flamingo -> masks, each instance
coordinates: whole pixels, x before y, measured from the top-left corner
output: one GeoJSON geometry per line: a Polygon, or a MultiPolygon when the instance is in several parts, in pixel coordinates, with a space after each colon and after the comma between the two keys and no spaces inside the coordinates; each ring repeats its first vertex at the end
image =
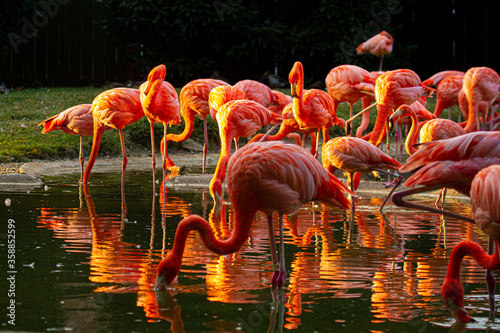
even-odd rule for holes
{"type": "Polygon", "coordinates": [[[379,69],[379,71],[382,71],[382,66],[384,55],[388,55],[392,53],[393,46],[393,42],[394,42],[393,38],[389,33],[385,31],[381,31],[379,34],[375,35],[366,41],[360,44],[356,49],[358,54],[370,53],[376,56],[380,56],[381,58],[379,69]]]}
{"type": "Polygon", "coordinates": [[[434,115],[439,118],[443,110],[447,108],[449,109],[449,114],[448,118],[451,119],[451,107],[455,105],[459,105],[458,95],[462,88],[464,74],[460,74],[458,75],[452,75],[445,78],[438,83],[436,91],[436,103],[434,115]]]}
{"type": "MultiPolygon", "coordinates": [[[[193,133],[195,116],[196,115],[203,120],[204,128],[203,164],[202,171],[203,175],[205,173],[206,165],[206,157],[208,149],[208,139],[207,120],[210,110],[208,104],[208,99],[210,91],[215,87],[222,85],[229,85],[226,82],[215,79],[198,79],[190,82],[181,89],[180,96],[180,104],[181,108],[180,113],[184,120],[185,124],[184,131],[180,134],[169,134],[161,141],[162,152],[167,150],[168,142],[172,141],[179,142],[187,140],[193,133]]],[[[166,163],[168,167],[176,166],[171,159],[166,155],[166,163]]]]}
{"type": "Polygon", "coordinates": [[[284,108],[289,104],[293,102],[293,98],[292,97],[281,92],[276,90],[272,90],[273,96],[274,94],[275,103],[272,104],[267,107],[272,111],[281,115],[283,111],[284,108]]]}
{"type": "Polygon", "coordinates": [[[490,68],[486,67],[472,67],[464,75],[462,89],[468,101],[468,117],[466,125],[464,129],[468,133],[477,130],[479,125],[477,120],[478,116],[479,104],[482,101],[491,102],[496,99],[500,89],[500,77],[497,72],[490,68]]]}
{"type": "Polygon", "coordinates": [[[144,116],[144,114],[140,100],[140,93],[138,89],[124,88],[115,88],[104,91],[95,98],[92,103],[93,129],[93,141],[91,153],[83,176],[83,184],[88,184],[88,180],[99,150],[100,142],[104,131],[113,128],[119,130],[123,158],[122,165],[122,189],[123,189],[126,165],[128,160],[127,160],[123,135],[123,128],[128,125],[135,122],[144,116]]]}
{"type": "MultiPolygon", "coordinates": [[[[392,193],[402,181],[402,177],[384,169],[398,170],[402,165],[401,163],[383,152],[376,146],[360,138],[347,137],[338,137],[331,139],[323,146],[322,155],[322,161],[324,168],[333,174],[338,169],[348,172],[350,176],[350,189],[354,192],[359,184],[359,177],[355,184],[354,173],[367,173],[377,171],[398,177],[394,187],[386,197],[379,210],[381,212],[386,202],[392,193]]],[[[353,196],[351,206],[354,214],[355,200],[353,196]]]]}
{"type": "Polygon", "coordinates": [[[273,265],[273,274],[271,286],[282,288],[286,279],[283,234],[283,214],[291,214],[301,207],[304,203],[314,200],[343,209],[349,209],[349,201],[344,194],[355,195],[334,176],[323,168],[319,161],[303,148],[297,145],[275,141],[248,144],[239,150],[230,158],[227,166],[229,199],[233,206],[234,228],[229,239],[221,241],[216,238],[209,223],[198,215],[191,215],[178,223],[172,250],[158,265],[155,289],[160,290],[166,289],[178,274],[180,270],[185,244],[189,233],[193,230],[197,231],[208,249],[220,255],[230,254],[239,250],[248,239],[253,219],[258,210],[262,211],[267,215],[268,223],[270,247],[273,265]],[[275,210],[280,216],[281,259],[278,261],[275,242],[272,215],[275,210]]]}
{"type": "Polygon", "coordinates": [[[500,132],[493,131],[483,132],[479,131],[458,136],[453,138],[425,143],[416,151],[398,171],[402,173],[416,170],[403,184],[410,189],[394,193],[391,200],[398,206],[424,210],[464,220],[470,222],[475,221],[457,214],[411,202],[405,201],[403,197],[445,187],[452,188],[465,195],[469,195],[472,181],[478,171],[492,164],[500,164],[500,132]]]}
{"type": "Polygon", "coordinates": [[[464,323],[472,322],[472,319],[464,308],[464,291],[460,279],[460,266],[461,262],[466,255],[471,255],[480,266],[487,269],[487,282],[489,294],[490,312],[490,320],[494,322],[495,308],[494,295],[495,279],[491,271],[500,269],[500,255],[499,250],[500,228],[500,165],[492,165],[479,171],[472,181],[470,193],[472,210],[474,215],[474,220],[481,230],[487,234],[494,243],[494,253],[490,255],[477,243],[470,240],[465,240],[458,243],[453,249],[450,256],[447,274],[441,289],[442,299],[449,308],[457,321],[464,323]]]}
{"type": "Polygon", "coordinates": [[[353,65],[341,65],[332,69],[326,77],[325,81],[328,93],[332,98],[335,104],[335,110],[341,102],[348,102],[350,106],[350,119],[353,115],[353,105],[368,94],[374,94],[374,89],[376,78],[369,72],[360,67],[353,65]]]}
{"type": "Polygon", "coordinates": [[[411,70],[407,69],[398,69],[391,71],[385,72],[376,79],[375,90],[375,96],[378,112],[376,121],[372,132],[369,139],[370,143],[374,144],[378,147],[388,134],[386,129],[388,120],[393,111],[402,104],[411,104],[421,97],[427,97],[431,95],[434,89],[428,87],[421,84],[419,76],[411,70]]]}
{"type": "MultiPolygon", "coordinates": [[[[154,137],[154,123],[162,123],[164,127],[164,137],[166,136],[167,130],[167,125],[179,125],[180,123],[178,95],[174,87],[169,83],[164,80],[166,73],[166,69],[165,65],[161,64],[152,69],[148,76],[148,80],[139,87],[141,104],[145,115],[150,123],[152,155],[153,179],[153,184],[155,184],[155,175],[156,163],[154,137]]],[[[165,149],[162,154],[162,163],[163,179],[165,179],[166,167],[167,169],[166,160],[168,153],[165,149]]],[[[176,166],[172,166],[168,169],[174,173],[180,172],[180,168],[176,166]]]]}
{"type": "Polygon", "coordinates": [[[81,169],[80,183],[83,179],[84,168],[83,145],[83,136],[89,136],[93,134],[93,121],[91,108],[92,104],[81,104],[69,108],[56,115],[42,121],[38,126],[43,126],[42,134],[44,134],[54,130],[61,130],[70,135],[80,135],[80,143],[79,158],[81,169]]]}
{"type": "Polygon", "coordinates": [[[216,115],[219,128],[219,133],[221,141],[221,147],[219,160],[213,177],[209,185],[209,189],[216,204],[222,201],[222,187],[225,177],[227,161],[231,155],[231,141],[240,137],[248,137],[253,135],[264,126],[272,122],[280,121],[282,118],[255,101],[247,100],[234,100],[226,103],[221,106],[216,115]]]}
{"type": "Polygon", "coordinates": [[[222,85],[213,88],[209,93],[208,102],[211,117],[217,122],[216,114],[220,107],[226,103],[232,100],[247,99],[247,97],[241,88],[236,86],[226,85],[222,85]]]}
{"type": "Polygon", "coordinates": [[[466,74],[462,71],[454,70],[444,70],[446,71],[441,71],[433,75],[427,79],[422,82],[423,85],[431,87],[437,87],[442,80],[450,76],[456,76],[454,75],[463,76],[466,74]]]}
{"type": "Polygon", "coordinates": [[[247,98],[255,101],[263,106],[267,108],[271,105],[273,105],[276,103],[275,96],[270,88],[266,85],[260,82],[254,80],[250,80],[246,79],[248,80],[243,80],[236,83],[235,86],[241,89],[244,93],[247,98]]]}
{"type": "MultiPolygon", "coordinates": [[[[301,130],[306,131],[313,131],[317,132],[323,128],[323,138],[325,144],[328,140],[328,128],[332,125],[344,126],[344,120],[337,117],[334,103],[331,97],[325,92],[321,90],[315,89],[304,90],[304,79],[303,66],[301,62],[297,61],[290,72],[289,77],[289,81],[291,85],[291,94],[293,98],[293,114],[301,130]]],[[[318,149],[319,139],[316,142],[316,153],[318,149]]]]}

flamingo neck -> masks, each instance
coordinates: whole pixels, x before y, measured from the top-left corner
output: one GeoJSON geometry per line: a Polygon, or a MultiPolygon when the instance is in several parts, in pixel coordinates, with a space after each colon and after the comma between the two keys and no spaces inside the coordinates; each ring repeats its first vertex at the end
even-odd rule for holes
{"type": "Polygon", "coordinates": [[[468,118],[466,124],[464,128],[465,132],[468,133],[473,132],[477,130],[477,118],[479,110],[479,102],[475,100],[472,96],[467,96],[468,100],[469,100],[468,109],[468,118]]]}
{"type": "Polygon", "coordinates": [[[182,133],[178,134],[174,134],[172,133],[167,135],[165,139],[167,145],[169,141],[180,142],[187,140],[192,134],[194,128],[195,122],[195,118],[196,112],[191,109],[187,109],[187,110],[183,107],[182,106],[181,115],[184,120],[185,124],[185,126],[182,133]]]}
{"type": "Polygon", "coordinates": [[[162,84],[163,80],[157,79],[152,83],[150,88],[147,94],[144,99],[141,103],[142,104],[144,109],[149,111],[149,110],[151,106],[155,100],[158,93],[162,84]]]}
{"type": "Polygon", "coordinates": [[[92,169],[98,154],[100,144],[103,133],[105,129],[104,128],[97,125],[95,121],[94,122],[94,127],[93,140],[91,152],[86,166],[82,180],[83,185],[84,184],[88,184],[88,180],[92,169]]]}
{"type": "Polygon", "coordinates": [[[405,143],[405,147],[407,152],[410,156],[414,154],[417,150],[414,146],[416,142],[418,130],[419,123],[418,118],[415,112],[413,110],[409,115],[410,118],[411,116],[411,127],[406,139],[405,143]]]}

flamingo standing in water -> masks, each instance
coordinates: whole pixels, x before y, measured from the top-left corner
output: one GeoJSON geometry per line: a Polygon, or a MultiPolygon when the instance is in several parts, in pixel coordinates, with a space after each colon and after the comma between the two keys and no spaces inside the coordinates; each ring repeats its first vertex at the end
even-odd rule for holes
{"type": "Polygon", "coordinates": [[[209,189],[216,204],[222,202],[222,192],[226,171],[226,165],[228,160],[231,155],[231,141],[243,137],[248,137],[253,135],[260,129],[270,123],[279,121],[282,119],[280,115],[274,113],[257,102],[249,100],[234,100],[226,103],[221,106],[216,115],[219,128],[219,132],[221,143],[220,157],[213,177],[209,185],[209,189]]]}
{"type": "Polygon", "coordinates": [[[492,165],[479,171],[472,181],[470,193],[472,210],[474,215],[474,220],[481,230],[487,234],[494,243],[494,253],[490,255],[477,243],[469,240],[462,241],[455,246],[451,252],[447,274],[441,289],[442,298],[451,311],[456,320],[463,323],[467,323],[473,320],[464,308],[464,291],[460,279],[460,268],[461,262],[466,255],[471,255],[480,266],[487,269],[487,282],[489,294],[490,312],[490,321],[494,322],[495,312],[495,304],[494,299],[495,279],[491,271],[500,269],[500,255],[499,250],[500,228],[500,165],[492,165]]]}
{"type": "Polygon", "coordinates": [[[278,142],[249,143],[236,152],[229,160],[227,168],[229,197],[233,207],[234,227],[230,238],[222,241],[217,239],[209,223],[198,215],[192,215],[178,223],[172,250],[160,263],[158,267],[155,289],[164,290],[179,273],[187,237],[192,230],[197,230],[208,249],[220,255],[225,255],[238,251],[248,239],[252,222],[257,211],[262,211],[267,215],[271,256],[273,264],[273,274],[271,286],[282,288],[286,279],[283,234],[283,214],[292,214],[305,203],[314,200],[318,200],[328,205],[345,209],[349,209],[349,201],[344,194],[355,195],[334,176],[325,170],[319,162],[309,152],[297,145],[278,142]],[[280,261],[277,255],[272,217],[274,210],[280,214],[280,232],[281,250],[280,261]]]}
{"type": "MultiPolygon", "coordinates": [[[[206,157],[208,149],[208,139],[207,120],[210,110],[208,103],[209,92],[215,87],[222,85],[229,85],[226,82],[215,79],[198,79],[190,82],[181,89],[180,96],[180,104],[181,108],[180,113],[184,120],[185,124],[184,131],[180,134],[168,134],[161,142],[162,151],[167,151],[167,146],[169,141],[181,142],[187,140],[192,134],[194,127],[195,116],[198,115],[199,118],[203,120],[204,128],[203,164],[202,172],[205,173],[206,165],[206,157]]],[[[168,167],[176,166],[171,159],[166,156],[166,162],[168,167]]]]}
{"type": "MultiPolygon", "coordinates": [[[[493,102],[498,96],[500,89],[500,77],[497,72],[490,68],[486,67],[472,67],[464,75],[462,89],[468,102],[468,117],[466,125],[464,129],[468,133],[474,131],[479,130],[478,114],[479,112],[479,105],[481,101],[485,101],[489,103],[493,102]]],[[[487,121],[483,118],[483,122],[487,121]]]]}
{"type": "Polygon", "coordinates": [[[385,72],[376,79],[375,90],[375,96],[378,112],[376,121],[373,130],[368,141],[378,147],[383,141],[388,134],[387,127],[389,117],[396,108],[404,104],[411,104],[421,97],[427,97],[431,95],[434,89],[428,87],[421,84],[419,76],[411,70],[407,69],[396,70],[385,72]]]}
{"type": "Polygon", "coordinates": [[[348,102],[350,106],[350,118],[353,118],[353,105],[366,95],[374,95],[374,89],[376,78],[369,72],[360,67],[353,65],[342,65],[334,68],[327,74],[325,81],[328,93],[332,98],[335,104],[335,110],[341,102],[348,102]]]}
{"type": "Polygon", "coordinates": [[[381,58],[379,69],[379,71],[382,71],[382,65],[384,56],[392,53],[393,46],[393,42],[394,42],[393,38],[389,33],[385,31],[381,31],[380,33],[372,37],[366,41],[360,44],[356,49],[358,54],[370,53],[376,56],[380,56],[381,58]]]}
{"type": "Polygon", "coordinates": [[[83,177],[83,184],[88,184],[88,180],[99,150],[100,142],[104,131],[109,129],[114,128],[119,130],[123,158],[122,165],[122,191],[123,189],[127,160],[123,135],[123,128],[128,125],[135,122],[144,116],[144,114],[140,100],[140,93],[138,89],[124,88],[114,88],[103,92],[94,99],[92,105],[93,129],[94,129],[92,149],[83,177]]]}
{"type": "MultiPolygon", "coordinates": [[[[402,177],[384,169],[398,170],[402,166],[401,163],[383,152],[377,147],[361,138],[347,137],[337,137],[329,140],[324,146],[322,152],[322,162],[324,167],[333,174],[338,169],[348,172],[350,176],[350,189],[354,192],[357,188],[359,184],[359,177],[356,181],[353,173],[367,173],[377,171],[389,174],[398,177],[395,185],[385,199],[379,209],[381,211],[392,193],[402,181],[402,177]]],[[[355,208],[355,200],[353,196],[351,206],[353,215],[355,208]]]]}
{"type": "MultiPolygon", "coordinates": [[[[328,128],[332,125],[344,126],[344,120],[337,117],[334,103],[331,97],[324,91],[317,89],[304,90],[304,79],[303,66],[301,62],[297,61],[293,67],[289,74],[289,81],[291,85],[291,94],[293,98],[293,113],[301,131],[311,131],[319,132],[320,129],[323,129],[323,140],[325,144],[328,140],[328,128]]],[[[319,141],[317,137],[316,146],[317,153],[319,141]]]]}
{"type": "MultiPolygon", "coordinates": [[[[166,66],[160,65],[151,70],[148,76],[148,80],[139,87],[142,107],[145,115],[150,123],[152,154],[153,180],[153,184],[155,184],[155,175],[156,163],[154,137],[154,123],[162,123],[164,127],[164,139],[167,132],[167,125],[180,125],[179,105],[178,96],[174,87],[169,83],[164,80],[166,73],[166,66]]],[[[166,169],[166,158],[169,153],[165,150],[162,154],[162,167],[163,175],[162,182],[165,177],[166,169]]],[[[174,173],[179,171],[178,167],[174,166],[168,168],[174,173]]]]}
{"type": "Polygon", "coordinates": [[[83,182],[84,165],[83,148],[83,136],[89,136],[93,134],[93,121],[91,108],[92,104],[81,104],[69,108],[56,115],[49,118],[38,124],[38,126],[43,126],[42,134],[44,134],[54,130],[61,130],[71,135],[80,135],[80,141],[79,158],[81,169],[81,175],[80,182],[83,182]]]}

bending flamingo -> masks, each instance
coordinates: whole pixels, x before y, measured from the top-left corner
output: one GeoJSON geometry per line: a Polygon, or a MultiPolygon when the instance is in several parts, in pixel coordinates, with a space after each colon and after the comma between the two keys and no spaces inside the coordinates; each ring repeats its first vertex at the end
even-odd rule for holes
{"type": "Polygon", "coordinates": [[[84,168],[83,145],[83,136],[89,136],[93,134],[93,121],[91,109],[92,104],[81,104],[69,108],[56,115],[49,118],[38,124],[38,126],[43,126],[42,134],[44,134],[54,130],[61,130],[70,135],[80,135],[80,141],[79,158],[81,169],[81,174],[80,183],[83,179],[84,168]]]}
{"type": "MultiPolygon", "coordinates": [[[[155,176],[156,162],[154,138],[154,123],[162,123],[164,127],[164,139],[167,131],[167,125],[179,125],[180,123],[178,95],[174,87],[169,83],[164,80],[166,73],[166,66],[160,65],[151,70],[148,76],[148,80],[139,87],[142,107],[145,115],[150,123],[152,155],[153,179],[153,184],[155,184],[155,176]]],[[[167,167],[166,160],[168,153],[165,149],[162,154],[162,167],[163,175],[162,182],[165,177],[167,167]]],[[[173,172],[179,172],[180,168],[175,166],[170,166],[169,170],[173,172]]]]}
{"type": "Polygon", "coordinates": [[[247,98],[256,102],[267,108],[272,105],[276,105],[275,95],[271,89],[266,85],[260,82],[253,80],[243,80],[236,83],[235,86],[241,89],[244,93],[247,98]]]}
{"type": "Polygon", "coordinates": [[[370,143],[374,144],[378,147],[383,141],[387,134],[387,123],[390,116],[395,109],[404,104],[411,104],[421,97],[426,97],[432,94],[433,89],[425,86],[421,84],[419,76],[411,70],[407,69],[400,69],[391,71],[384,73],[377,78],[375,86],[375,96],[378,112],[376,121],[372,132],[369,139],[370,143]]]}
{"type": "MultiPolygon", "coordinates": [[[[402,177],[392,172],[387,171],[384,169],[398,170],[402,165],[396,160],[383,152],[377,147],[361,138],[347,137],[337,137],[330,140],[324,145],[322,152],[322,162],[324,167],[332,174],[338,169],[348,172],[350,176],[350,189],[354,192],[357,188],[359,184],[359,178],[355,181],[354,173],[367,173],[377,171],[398,177],[395,185],[385,199],[379,209],[381,211],[392,193],[402,181],[402,177]]],[[[352,211],[354,214],[355,200],[353,196],[351,205],[352,211]]]]}
{"type": "Polygon", "coordinates": [[[123,135],[123,128],[128,125],[135,122],[144,116],[144,114],[140,100],[140,93],[138,89],[124,88],[114,88],[103,92],[96,97],[92,104],[93,128],[94,126],[93,142],[90,157],[84,172],[83,180],[83,184],[87,184],[90,174],[98,153],[101,139],[104,131],[113,128],[119,130],[123,158],[122,167],[122,186],[124,183],[125,172],[127,160],[123,135]]]}
{"type": "Polygon", "coordinates": [[[222,202],[222,190],[225,177],[227,161],[231,155],[231,142],[234,138],[236,142],[239,137],[248,137],[253,135],[260,129],[270,123],[280,121],[281,117],[254,101],[248,100],[233,100],[222,105],[216,114],[221,142],[220,157],[213,177],[210,184],[209,189],[216,204],[222,202]]]}
{"type": "Polygon", "coordinates": [[[438,83],[436,91],[436,104],[434,114],[436,117],[440,117],[442,110],[448,108],[449,110],[448,118],[451,119],[451,107],[455,105],[459,105],[459,101],[458,97],[462,87],[464,74],[459,75],[452,75],[445,78],[438,83]]]}
{"type": "Polygon", "coordinates": [[[478,171],[492,164],[500,164],[500,132],[474,132],[448,139],[429,142],[422,145],[407,161],[399,170],[402,173],[416,170],[403,184],[410,189],[394,193],[391,200],[398,206],[424,210],[472,222],[474,221],[457,214],[403,200],[404,197],[445,187],[452,188],[465,195],[469,195],[472,181],[478,171]]]}
{"type": "Polygon", "coordinates": [[[423,85],[431,87],[437,87],[442,80],[450,76],[456,76],[454,75],[463,76],[466,74],[464,72],[455,70],[446,70],[444,71],[438,72],[422,82],[423,85]]]}
{"type": "Polygon", "coordinates": [[[478,117],[479,104],[481,101],[485,101],[489,103],[495,100],[500,90],[500,76],[493,69],[486,67],[472,67],[464,75],[462,89],[468,101],[468,116],[467,123],[464,129],[467,133],[478,130],[479,123],[477,119],[478,117]]]}
{"type": "Polygon", "coordinates": [[[313,156],[300,146],[278,142],[249,143],[239,150],[230,158],[227,169],[228,177],[228,191],[234,214],[234,229],[229,239],[221,241],[216,238],[209,223],[198,215],[192,215],[178,223],[172,250],[160,263],[158,267],[155,289],[165,289],[179,273],[186,240],[192,229],[197,231],[208,249],[220,255],[230,254],[239,250],[248,239],[253,219],[258,210],[262,211],[267,215],[269,232],[270,247],[273,265],[272,286],[282,288],[286,279],[283,234],[283,214],[292,214],[305,203],[314,200],[318,200],[326,204],[344,209],[349,209],[349,202],[344,194],[354,194],[334,176],[325,170],[313,156]],[[281,260],[277,255],[272,218],[274,210],[280,214],[281,260]]]}
{"type": "Polygon", "coordinates": [[[392,53],[393,46],[393,42],[394,42],[393,38],[389,33],[385,31],[381,31],[380,33],[372,37],[366,41],[360,44],[356,49],[358,54],[370,53],[376,56],[380,56],[381,58],[379,69],[379,71],[382,71],[382,65],[384,56],[392,53]]]}
{"type": "MultiPolygon", "coordinates": [[[[289,77],[289,81],[291,85],[291,94],[293,97],[293,114],[301,130],[306,131],[313,131],[317,132],[323,128],[323,140],[325,144],[328,140],[328,128],[332,125],[344,126],[344,120],[337,117],[334,102],[330,96],[324,91],[316,89],[304,90],[304,76],[302,63],[297,61],[290,72],[289,77]]],[[[319,141],[317,139],[316,144],[316,152],[318,149],[318,145],[319,141]]]]}
{"type": "Polygon", "coordinates": [[[490,255],[477,243],[469,240],[460,241],[453,249],[449,261],[448,271],[444,282],[441,289],[442,298],[451,311],[457,321],[465,323],[472,321],[472,319],[464,308],[464,291],[460,279],[460,268],[461,262],[466,255],[471,255],[480,266],[487,269],[487,281],[489,294],[490,312],[490,321],[494,321],[495,309],[494,295],[495,281],[492,271],[500,269],[500,255],[499,250],[500,228],[500,165],[492,165],[479,171],[472,181],[470,194],[472,210],[474,215],[474,219],[482,231],[486,233],[494,243],[494,253],[490,255]]]}
{"type": "Polygon", "coordinates": [[[353,105],[366,95],[369,94],[373,95],[376,78],[369,72],[360,67],[353,65],[342,65],[334,68],[327,74],[325,81],[328,93],[332,98],[335,104],[335,110],[341,102],[348,102],[350,106],[350,119],[353,115],[353,105]]]}
{"type": "MultiPolygon", "coordinates": [[[[184,120],[185,124],[184,131],[180,134],[168,134],[161,142],[162,151],[167,151],[167,146],[169,141],[181,142],[187,140],[192,134],[194,127],[195,116],[198,115],[199,118],[203,120],[204,128],[203,164],[202,172],[205,173],[206,161],[206,157],[208,149],[207,116],[208,117],[210,110],[208,104],[208,99],[210,91],[215,87],[222,85],[229,85],[226,82],[214,79],[198,79],[190,82],[181,89],[180,96],[180,104],[181,108],[180,113],[184,120]]],[[[168,167],[176,166],[171,159],[166,156],[166,162],[168,167]]]]}
{"type": "Polygon", "coordinates": [[[213,88],[209,93],[208,102],[211,117],[216,121],[217,121],[216,115],[221,106],[230,101],[235,100],[242,100],[247,99],[247,97],[241,88],[235,86],[227,85],[222,85],[213,88]]]}

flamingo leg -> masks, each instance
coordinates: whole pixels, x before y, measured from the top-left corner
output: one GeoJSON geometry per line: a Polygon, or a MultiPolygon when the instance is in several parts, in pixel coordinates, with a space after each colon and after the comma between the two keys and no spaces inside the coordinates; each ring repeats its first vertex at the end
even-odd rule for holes
{"type": "MultiPolygon", "coordinates": [[[[351,191],[355,192],[354,187],[354,172],[349,172],[350,183],[350,187],[351,191]]],[[[351,209],[352,215],[354,218],[355,208],[355,197],[353,196],[351,196],[351,209]]]]}
{"type": "Polygon", "coordinates": [[[379,71],[382,71],[382,68],[384,55],[381,55],[381,59],[379,69],[379,71]]]}
{"type": "MultiPolygon", "coordinates": [[[[156,184],[155,175],[156,165],[155,148],[154,143],[155,145],[154,138],[154,126],[152,122],[150,123],[151,139],[152,159],[153,179],[153,189],[155,189],[155,182],[156,184]]],[[[162,168],[163,170],[164,163],[163,161],[162,164],[162,168]]],[[[153,190],[153,194],[155,194],[155,190],[153,190]]],[[[162,162],[164,158],[162,155],[162,162]]]]}
{"type": "Polygon", "coordinates": [[[204,138],[203,155],[203,159],[202,174],[205,174],[206,166],[206,160],[208,149],[208,131],[207,124],[207,120],[206,116],[203,120],[204,130],[204,138]]]}
{"type": "Polygon", "coordinates": [[[304,133],[302,135],[302,147],[305,148],[305,146],[307,135],[308,134],[304,133]]]}
{"type": "MultiPolygon", "coordinates": [[[[495,278],[492,270],[487,269],[486,272],[486,281],[488,292],[488,296],[490,309],[489,318],[490,323],[495,321],[495,294],[496,280],[495,278]]],[[[494,253],[494,242],[490,236],[488,243],[488,254],[491,255],[494,253]]]]}
{"type": "Polygon", "coordinates": [[[272,277],[271,284],[273,287],[277,286],[279,273],[279,266],[277,253],[275,241],[274,230],[272,218],[272,214],[267,215],[268,223],[268,236],[270,244],[270,250],[272,261],[273,276],[272,277]]]}
{"type": "Polygon", "coordinates": [[[455,183],[445,183],[443,184],[438,184],[429,186],[425,186],[397,192],[392,195],[392,200],[394,204],[400,207],[404,207],[422,210],[444,215],[472,223],[475,223],[474,219],[458,214],[423,205],[409,202],[402,199],[407,196],[424,192],[430,191],[444,187],[452,187],[455,183]]]}
{"type": "Polygon", "coordinates": [[[81,169],[81,174],[80,183],[82,183],[83,182],[84,166],[83,147],[83,137],[84,136],[80,135],[80,147],[79,158],[81,169]]]}
{"type": "Polygon", "coordinates": [[[119,131],[120,135],[120,139],[122,152],[123,157],[122,164],[122,185],[124,185],[125,181],[125,172],[128,161],[126,154],[126,151],[124,141],[123,132],[121,128],[119,131]]]}
{"type": "Polygon", "coordinates": [[[320,134],[320,130],[319,129],[316,135],[317,135],[316,145],[315,152],[313,156],[316,158],[318,157],[319,141],[320,134]]]}
{"type": "MultiPolygon", "coordinates": [[[[393,187],[385,198],[379,209],[379,213],[383,213],[383,209],[388,200],[391,196],[392,194],[401,183],[403,180],[403,176],[400,175],[396,172],[391,172],[383,169],[375,168],[375,170],[384,173],[391,175],[398,178],[394,181],[394,185],[393,187]]],[[[388,186],[392,185],[392,181],[387,183],[388,186]]]]}
{"type": "Polygon", "coordinates": [[[285,259],[284,233],[283,214],[279,214],[280,239],[280,263],[278,279],[278,283],[277,287],[282,289],[286,280],[285,259]]]}
{"type": "MultiPolygon", "coordinates": [[[[166,164],[166,160],[165,158],[166,154],[163,154],[162,157],[163,158],[162,165],[162,181],[164,185],[162,189],[162,195],[163,199],[162,208],[162,219],[165,219],[166,217],[165,205],[166,199],[166,186],[165,182],[166,170],[165,166],[166,164]]],[[[167,132],[167,126],[168,125],[164,124],[164,139],[166,138],[167,132]]]]}
{"type": "Polygon", "coordinates": [[[364,109],[362,110],[358,113],[350,118],[351,119],[346,120],[344,125],[345,127],[346,134],[347,136],[350,131],[350,123],[360,116],[364,113],[368,111],[373,107],[377,105],[376,101],[364,109]]]}
{"type": "Polygon", "coordinates": [[[275,128],[281,125],[282,121],[280,121],[276,123],[272,128],[268,130],[265,134],[259,141],[259,142],[263,142],[267,136],[273,132],[275,128]]]}

